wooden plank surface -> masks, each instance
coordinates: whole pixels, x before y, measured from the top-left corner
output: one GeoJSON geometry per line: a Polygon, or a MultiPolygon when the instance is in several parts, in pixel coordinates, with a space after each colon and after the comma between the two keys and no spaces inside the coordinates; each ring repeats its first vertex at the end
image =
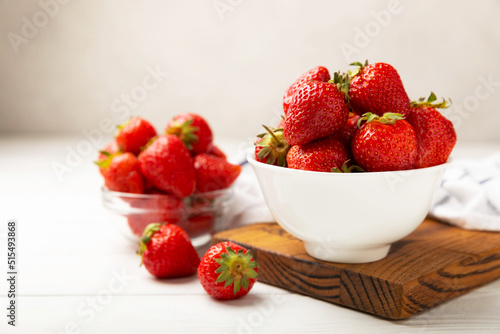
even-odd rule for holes
{"type": "Polygon", "coordinates": [[[213,243],[230,240],[252,250],[259,265],[259,280],[288,290],[390,319],[404,319],[463,294],[473,289],[500,277],[500,233],[463,230],[428,219],[413,233],[392,245],[389,255],[380,261],[363,264],[349,264],[331,263],[314,259],[307,254],[301,241],[286,232],[276,223],[261,223],[221,232],[214,236],[213,243]]]}

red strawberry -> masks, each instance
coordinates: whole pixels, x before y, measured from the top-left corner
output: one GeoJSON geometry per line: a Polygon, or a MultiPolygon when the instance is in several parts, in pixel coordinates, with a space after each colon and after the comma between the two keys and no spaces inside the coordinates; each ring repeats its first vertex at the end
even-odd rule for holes
{"type": "Polygon", "coordinates": [[[350,148],[351,142],[355,134],[358,129],[358,127],[357,123],[361,116],[355,113],[351,112],[350,111],[347,121],[342,128],[341,128],[331,136],[339,140],[343,143],[349,148],[350,148]]]}
{"type": "Polygon", "coordinates": [[[445,100],[439,103],[433,103],[436,99],[435,94],[431,92],[431,94],[425,103],[423,98],[418,102],[412,102],[412,111],[406,120],[413,126],[416,133],[417,141],[418,155],[415,167],[420,168],[433,166],[445,163],[450,155],[457,140],[457,137],[452,122],[445,118],[436,108],[447,108],[448,106],[445,100]]]}
{"type": "Polygon", "coordinates": [[[95,163],[99,166],[101,174],[104,178],[105,186],[111,191],[135,193],[144,193],[144,183],[141,174],[138,161],[135,155],[131,153],[118,153],[112,154],[102,151],[100,154],[107,155],[107,159],[98,161],[95,163]]]}
{"type": "Polygon", "coordinates": [[[332,137],[322,138],[304,145],[296,145],[292,147],[288,153],[287,158],[288,168],[324,172],[331,172],[333,168],[340,169],[342,166],[349,158],[348,152],[344,144],[338,140],[332,137]]]}
{"type": "Polygon", "coordinates": [[[283,130],[281,129],[272,130],[269,128],[263,125],[267,132],[259,135],[255,143],[255,156],[256,160],[261,162],[279,166],[284,167],[286,166],[286,157],[289,150],[290,146],[286,141],[283,135],[283,130]]]}
{"type": "Polygon", "coordinates": [[[137,117],[133,117],[128,121],[118,127],[118,133],[116,137],[116,141],[121,150],[125,152],[130,152],[137,155],[141,152],[141,148],[147,144],[157,133],[153,126],[147,121],[141,118],[137,117]]]}
{"type": "Polygon", "coordinates": [[[134,209],[141,209],[142,213],[132,213],[127,216],[129,227],[135,235],[141,236],[146,226],[151,223],[156,222],[164,222],[178,225],[184,228],[185,226],[184,218],[185,218],[184,204],[182,200],[172,195],[154,189],[145,192],[152,196],[136,198],[131,201],[130,207],[134,209]]]}
{"type": "Polygon", "coordinates": [[[196,177],[196,191],[200,193],[208,192],[228,188],[234,182],[241,172],[241,166],[232,164],[224,159],[205,154],[200,154],[195,156],[194,161],[194,165],[196,177]]]}
{"type": "Polygon", "coordinates": [[[391,65],[384,63],[376,63],[369,65],[366,61],[365,65],[358,63],[352,63],[360,68],[351,73],[348,90],[349,102],[353,110],[357,112],[361,115],[370,112],[381,116],[385,113],[398,113],[408,117],[410,110],[410,101],[404,87],[398,72],[391,65]]]}
{"type": "Polygon", "coordinates": [[[356,133],[352,141],[352,152],[355,160],[359,166],[368,172],[386,171],[405,170],[413,168],[417,157],[417,141],[414,129],[400,114],[393,114],[387,113],[380,117],[374,114],[368,113],[363,116],[361,120],[366,120],[366,122],[356,133]]]}
{"type": "Polygon", "coordinates": [[[207,152],[207,151],[212,143],[213,137],[211,129],[205,119],[196,114],[190,113],[184,113],[176,116],[166,125],[166,133],[176,135],[181,139],[188,149],[188,150],[194,154],[207,152]]]}
{"type": "Polygon", "coordinates": [[[316,81],[308,81],[299,87],[293,98],[285,120],[284,136],[289,145],[302,145],[317,139],[325,137],[330,135],[342,127],[345,123],[348,117],[349,109],[344,100],[344,96],[335,85],[328,83],[316,81]]]}
{"type": "Polygon", "coordinates": [[[330,79],[330,75],[327,69],[321,66],[317,66],[303,74],[288,88],[284,95],[283,100],[283,107],[285,115],[288,113],[289,105],[291,104],[293,96],[300,86],[305,82],[309,81],[313,81],[328,82],[330,79]]]}
{"type": "Polygon", "coordinates": [[[238,298],[247,294],[253,286],[258,276],[257,264],[254,260],[251,252],[236,244],[226,241],[212,246],[205,254],[202,258],[197,271],[200,282],[207,293],[216,299],[226,300],[238,298]]]}
{"type": "Polygon", "coordinates": [[[220,149],[216,146],[212,144],[213,145],[210,145],[206,153],[220,158],[227,159],[227,157],[225,153],[220,149]]]}
{"type": "Polygon", "coordinates": [[[159,278],[168,278],[188,276],[195,274],[200,261],[200,259],[187,234],[182,228],[172,224],[164,224],[154,223],[147,226],[140,241],[140,249],[138,253],[142,258],[142,262],[150,273],[159,278]]]}
{"type": "Polygon", "coordinates": [[[178,197],[185,197],[190,195],[195,189],[196,175],[192,163],[192,159],[189,152],[180,139],[174,135],[167,134],[157,137],[139,156],[139,161],[140,169],[145,178],[157,188],[172,194],[178,197]]]}

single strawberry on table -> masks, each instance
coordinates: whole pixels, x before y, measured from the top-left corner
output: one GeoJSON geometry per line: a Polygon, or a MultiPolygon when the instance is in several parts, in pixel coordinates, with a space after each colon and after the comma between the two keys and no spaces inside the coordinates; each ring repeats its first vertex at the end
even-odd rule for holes
{"type": "Polygon", "coordinates": [[[358,62],[351,64],[359,67],[347,76],[348,81],[348,100],[353,110],[361,115],[370,112],[381,116],[385,113],[399,113],[406,117],[410,112],[410,100],[406,92],[401,79],[398,73],[394,67],[386,63],[362,64],[358,62]]]}
{"type": "Polygon", "coordinates": [[[295,145],[290,149],[286,158],[287,162],[289,168],[312,171],[327,172],[331,172],[333,168],[341,169],[341,168],[349,159],[349,154],[347,149],[342,142],[333,137],[327,137],[302,145],[295,145]]]}
{"type": "Polygon", "coordinates": [[[283,167],[287,166],[286,165],[286,157],[289,150],[291,146],[287,143],[284,137],[282,128],[272,129],[264,125],[263,126],[267,132],[257,135],[258,138],[255,142],[255,147],[254,151],[256,160],[260,162],[266,163],[283,167]]]}
{"type": "Polygon", "coordinates": [[[135,193],[141,194],[144,193],[144,182],[140,170],[138,159],[131,153],[123,153],[119,152],[112,154],[102,150],[100,153],[105,159],[101,159],[95,162],[99,167],[100,172],[104,179],[105,186],[111,191],[135,193]]]}
{"type": "Polygon", "coordinates": [[[168,224],[152,223],[145,228],[144,233],[139,243],[140,247],[138,254],[141,256],[142,262],[148,271],[157,278],[170,278],[194,275],[200,262],[200,259],[187,234],[183,229],[176,225],[168,224]]]}
{"type": "Polygon", "coordinates": [[[205,254],[201,260],[197,271],[200,282],[207,293],[211,296],[217,299],[226,300],[238,298],[247,294],[251,289],[257,279],[258,274],[257,263],[253,258],[251,251],[247,250],[239,245],[226,241],[212,246],[205,254]]]}
{"type": "Polygon", "coordinates": [[[417,140],[415,132],[411,125],[407,122],[401,114],[386,113],[382,117],[371,113],[366,113],[359,121],[366,121],[356,133],[351,143],[352,153],[357,164],[363,169],[368,172],[406,170],[414,168],[417,157],[417,140]]]}
{"type": "Polygon", "coordinates": [[[119,126],[118,127],[118,132],[116,136],[116,141],[120,149],[125,152],[130,152],[136,155],[140,153],[142,148],[157,134],[155,128],[147,121],[139,117],[133,117],[125,123],[119,126]]]}
{"type": "Polygon", "coordinates": [[[196,185],[196,178],[191,156],[189,152],[183,143],[177,136],[168,134],[155,138],[141,153],[138,157],[140,169],[145,178],[157,188],[172,194],[178,197],[186,197],[190,195],[194,192],[196,185]]]}
{"type": "Polygon", "coordinates": [[[207,152],[213,140],[212,130],[205,119],[199,115],[191,113],[184,113],[176,116],[167,124],[165,132],[168,134],[172,134],[178,136],[186,146],[190,152],[194,154],[207,152]]]}
{"type": "Polygon", "coordinates": [[[436,96],[432,91],[428,99],[421,98],[418,102],[412,102],[412,111],[408,117],[407,120],[415,130],[417,139],[417,147],[418,155],[415,166],[417,168],[429,167],[445,163],[448,159],[457,141],[457,137],[452,122],[443,116],[437,109],[440,108],[446,108],[450,105],[444,100],[441,102],[436,102],[436,96]]]}
{"type": "Polygon", "coordinates": [[[344,99],[344,95],[339,90],[336,85],[327,82],[309,81],[301,85],[297,90],[294,95],[285,119],[284,136],[287,143],[291,145],[302,145],[317,139],[329,136],[339,129],[345,124],[348,117],[349,109],[344,99]]]}
{"type": "Polygon", "coordinates": [[[286,91],[283,98],[283,109],[286,116],[293,97],[299,87],[305,82],[309,81],[313,81],[328,82],[330,79],[330,75],[328,71],[329,70],[322,66],[317,66],[302,74],[286,91]]]}
{"type": "Polygon", "coordinates": [[[231,186],[241,172],[241,166],[230,164],[227,160],[207,154],[199,154],[194,157],[194,166],[196,178],[196,192],[203,193],[227,188],[231,186]]]}

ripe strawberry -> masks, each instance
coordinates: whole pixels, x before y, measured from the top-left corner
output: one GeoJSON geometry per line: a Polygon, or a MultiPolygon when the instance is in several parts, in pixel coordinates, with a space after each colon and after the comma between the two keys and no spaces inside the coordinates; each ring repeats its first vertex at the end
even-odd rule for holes
{"type": "Polygon", "coordinates": [[[448,106],[445,100],[437,103],[433,103],[436,99],[435,94],[431,92],[431,94],[425,103],[423,98],[418,102],[412,102],[412,110],[407,119],[414,129],[416,133],[417,141],[417,147],[418,155],[415,167],[420,168],[433,166],[445,163],[448,159],[455,145],[457,138],[452,122],[445,118],[440,112],[435,109],[440,108],[447,108],[448,106]]]}
{"type": "Polygon", "coordinates": [[[186,146],[190,152],[194,154],[207,152],[207,151],[212,143],[213,137],[211,129],[205,119],[197,114],[189,113],[184,113],[176,116],[168,123],[165,130],[167,134],[172,134],[178,136],[186,146]]]}
{"type": "Polygon", "coordinates": [[[257,264],[254,260],[251,252],[236,244],[226,241],[212,246],[205,254],[202,258],[197,271],[200,282],[207,293],[213,297],[218,299],[225,300],[238,298],[247,294],[253,286],[258,276],[257,264]]]}
{"type": "Polygon", "coordinates": [[[370,112],[381,116],[385,113],[399,113],[406,117],[410,112],[410,101],[404,87],[398,72],[391,65],[384,63],[375,63],[370,65],[366,62],[364,65],[360,63],[354,63],[352,64],[360,67],[351,73],[348,91],[348,97],[351,108],[361,115],[370,112]]]}
{"type": "Polygon", "coordinates": [[[357,123],[361,116],[355,113],[351,112],[349,112],[349,116],[346,123],[338,130],[331,136],[339,140],[346,145],[346,147],[350,148],[351,143],[352,139],[357,131],[358,127],[357,123]]]}
{"type": "Polygon", "coordinates": [[[356,133],[352,141],[352,152],[355,160],[359,166],[368,172],[386,171],[405,170],[413,168],[417,157],[417,141],[415,132],[410,124],[399,114],[386,113],[381,117],[367,112],[360,120],[367,120],[356,133]]]}
{"type": "Polygon", "coordinates": [[[180,139],[174,135],[167,134],[158,137],[142,151],[138,158],[140,169],[145,178],[157,188],[172,194],[178,197],[185,197],[190,195],[195,189],[196,178],[191,156],[189,152],[180,139]]]}
{"type": "Polygon", "coordinates": [[[225,159],[227,159],[227,157],[225,153],[219,148],[216,146],[212,144],[211,144],[208,149],[206,153],[210,155],[225,159]]]}
{"type": "Polygon", "coordinates": [[[345,123],[348,117],[349,109],[344,100],[344,96],[335,85],[328,83],[316,81],[308,81],[301,85],[296,92],[293,98],[285,120],[284,136],[289,145],[302,145],[317,139],[325,137],[330,135],[342,127],[345,123]]]}
{"type": "Polygon", "coordinates": [[[205,154],[197,154],[194,159],[194,166],[196,178],[196,192],[202,193],[228,188],[234,182],[241,172],[241,166],[232,164],[224,159],[205,154]]]}
{"type": "Polygon", "coordinates": [[[328,82],[330,79],[330,75],[327,69],[321,66],[317,66],[303,74],[298,78],[286,91],[283,98],[283,107],[285,115],[287,114],[290,105],[292,101],[293,96],[299,87],[305,82],[309,81],[313,81],[328,82]]]}
{"type": "Polygon", "coordinates": [[[144,193],[144,183],[141,174],[138,161],[135,155],[131,153],[118,153],[112,154],[102,151],[100,153],[108,157],[106,159],[95,162],[99,167],[101,174],[104,178],[105,186],[111,191],[135,193],[144,193]]]}
{"type": "Polygon", "coordinates": [[[136,235],[141,236],[146,226],[151,223],[156,222],[175,224],[183,228],[187,225],[184,221],[185,216],[184,205],[182,200],[174,196],[158,190],[153,189],[146,191],[146,193],[153,196],[134,198],[130,203],[130,207],[134,209],[141,209],[142,213],[132,213],[127,216],[128,224],[132,232],[136,235]]]}
{"type": "Polygon", "coordinates": [[[283,135],[283,130],[281,129],[272,130],[263,124],[263,126],[267,132],[256,136],[260,138],[258,138],[255,143],[255,156],[256,160],[261,162],[279,166],[284,167],[286,166],[286,157],[289,150],[291,146],[287,143],[283,135]]]}
{"type": "Polygon", "coordinates": [[[137,117],[133,117],[125,123],[117,127],[119,128],[118,132],[116,136],[116,141],[121,150],[125,152],[130,152],[136,155],[141,152],[141,148],[147,144],[157,133],[153,126],[147,121],[141,118],[137,117]]]}
{"type": "Polygon", "coordinates": [[[142,262],[150,273],[159,278],[168,278],[188,276],[195,274],[200,261],[200,259],[187,234],[183,229],[178,226],[171,224],[166,224],[152,223],[147,226],[139,243],[140,249],[138,253],[142,257],[142,262]]]}
{"type": "Polygon", "coordinates": [[[338,140],[332,137],[322,138],[304,145],[296,145],[291,148],[288,153],[287,157],[288,168],[324,172],[331,172],[333,168],[340,169],[342,166],[349,158],[348,152],[344,144],[338,140]]]}

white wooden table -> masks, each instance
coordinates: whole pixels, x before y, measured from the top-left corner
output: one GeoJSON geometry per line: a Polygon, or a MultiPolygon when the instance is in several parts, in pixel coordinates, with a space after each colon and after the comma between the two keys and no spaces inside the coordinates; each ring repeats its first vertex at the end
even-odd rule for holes
{"type": "MultiPolygon", "coordinates": [[[[240,300],[222,302],[214,300],[206,294],[195,277],[165,280],[154,279],[141,267],[133,245],[118,234],[108,221],[106,211],[101,205],[99,188],[102,182],[96,168],[91,162],[95,157],[94,153],[87,156],[59,182],[50,165],[55,161],[64,162],[67,154],[66,148],[77,146],[83,137],[41,137],[1,136],[0,141],[0,277],[0,333],[280,333],[500,333],[500,279],[494,282],[412,318],[401,321],[390,321],[293,293],[261,283],[256,283],[250,294],[240,300]],[[16,327],[7,326],[7,252],[5,243],[6,226],[8,219],[16,219],[18,231],[18,269],[16,327]]],[[[456,150],[455,157],[480,157],[492,151],[496,145],[463,145],[456,150]]],[[[225,146],[228,150],[238,146],[227,142],[225,146]]]]}

